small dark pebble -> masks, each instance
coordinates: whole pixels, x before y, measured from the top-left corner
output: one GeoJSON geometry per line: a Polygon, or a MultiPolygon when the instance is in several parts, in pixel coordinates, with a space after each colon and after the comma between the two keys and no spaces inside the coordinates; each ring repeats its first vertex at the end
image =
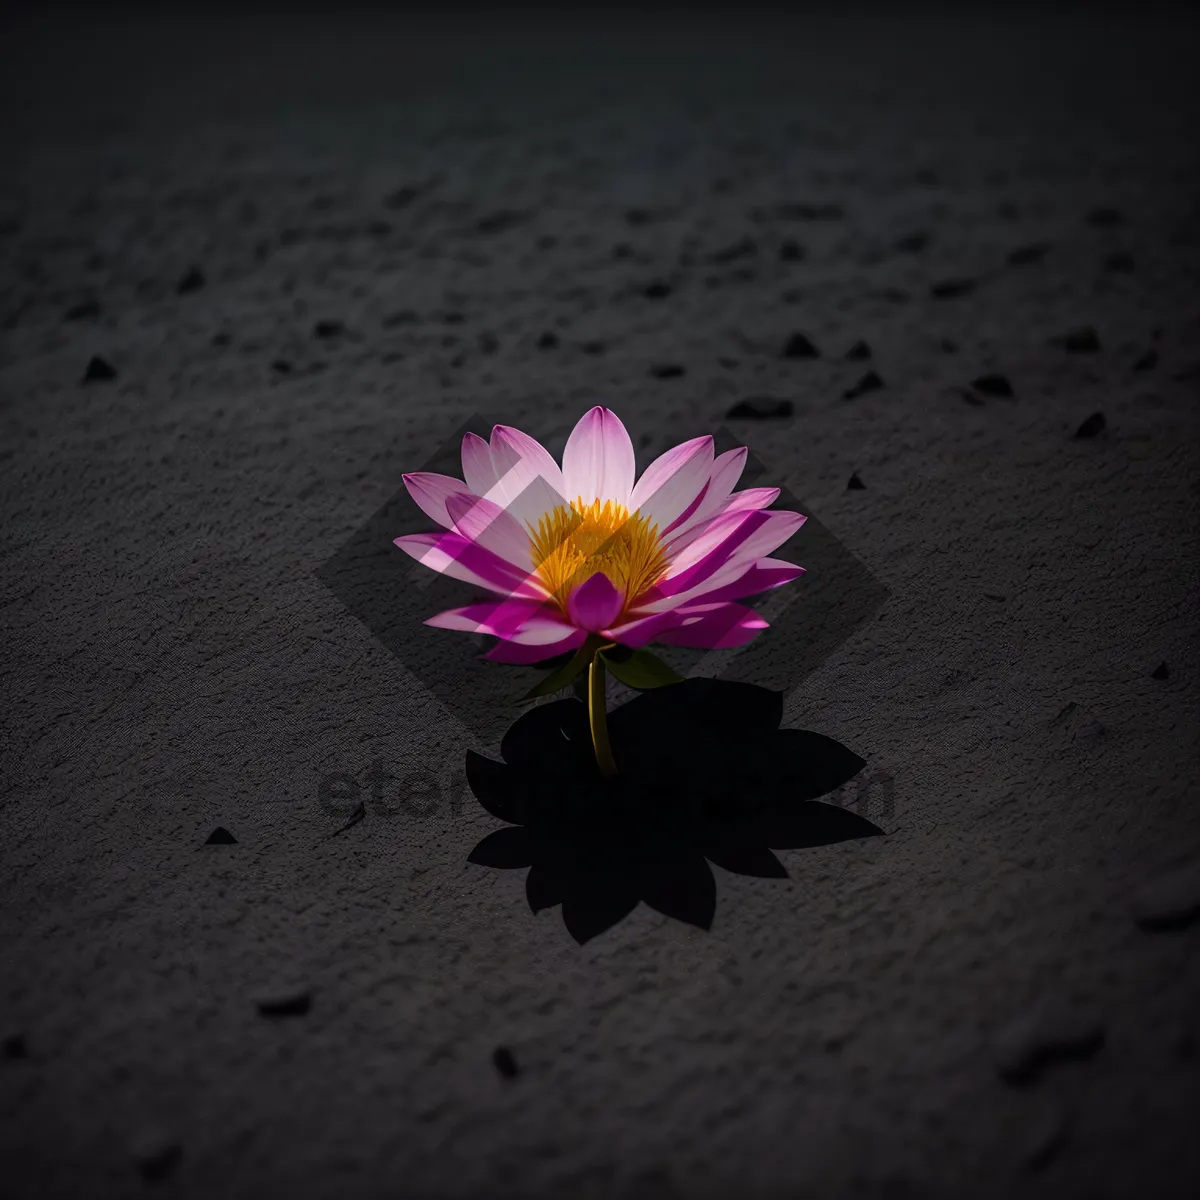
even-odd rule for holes
{"type": "Polygon", "coordinates": [[[411,310],[401,310],[384,316],[382,323],[385,327],[392,328],[403,325],[416,323],[418,319],[417,313],[411,310]]]}
{"type": "Polygon", "coordinates": [[[1096,331],[1091,327],[1082,327],[1064,334],[1058,341],[1062,348],[1072,353],[1093,353],[1099,351],[1100,345],[1096,331]]]}
{"type": "Polygon", "coordinates": [[[1158,680],[1165,680],[1169,678],[1169,667],[1165,661],[1159,664],[1151,674],[1151,678],[1158,680]]]}
{"type": "Polygon", "coordinates": [[[954,354],[958,352],[959,348],[958,343],[951,339],[947,338],[943,338],[939,344],[942,351],[948,354],[954,354]]]}
{"type": "Polygon", "coordinates": [[[1049,245],[1045,243],[1034,243],[1015,248],[1009,253],[1007,261],[1010,265],[1017,266],[1030,265],[1042,261],[1045,257],[1049,250],[1049,245]]]}
{"type": "Polygon", "coordinates": [[[734,404],[725,415],[729,419],[774,419],[792,416],[795,409],[791,400],[764,397],[748,397],[734,404]]]}
{"type": "Polygon", "coordinates": [[[499,1047],[492,1053],[493,1064],[501,1076],[506,1079],[513,1079],[520,1072],[512,1052],[506,1047],[499,1047]]]}
{"type": "Polygon", "coordinates": [[[802,245],[798,242],[794,240],[786,240],[780,245],[778,254],[780,261],[791,262],[799,261],[803,259],[805,255],[805,251],[802,245]]]}
{"type": "Polygon", "coordinates": [[[634,248],[627,243],[619,243],[611,249],[610,256],[613,260],[618,261],[627,260],[633,258],[635,254],[634,248]]]}
{"type": "Polygon", "coordinates": [[[279,374],[289,374],[292,370],[292,365],[288,360],[278,359],[272,362],[271,367],[273,371],[279,374]]]}
{"type": "Polygon", "coordinates": [[[1005,1081],[1016,1084],[1030,1082],[1049,1064],[1055,1061],[1090,1058],[1099,1050],[1105,1039],[1105,1024],[1098,1014],[1075,1010],[1059,1004],[1048,1004],[1012,1022],[998,1033],[994,1043],[994,1053],[997,1070],[1005,1081]]]}
{"type": "Polygon", "coordinates": [[[149,1180],[163,1179],[176,1168],[182,1157],[182,1147],[179,1141],[164,1132],[156,1130],[149,1130],[135,1136],[130,1149],[143,1177],[149,1180]]]}
{"type": "Polygon", "coordinates": [[[406,208],[420,195],[420,189],[410,185],[396,189],[385,197],[384,202],[388,207],[397,210],[406,208]]]}
{"type": "Polygon", "coordinates": [[[673,290],[672,286],[668,282],[661,280],[656,280],[646,285],[642,290],[642,294],[649,299],[660,299],[665,298],[671,295],[673,290]]]}
{"type": "Polygon", "coordinates": [[[1090,224],[1099,227],[1114,227],[1124,223],[1124,216],[1118,209],[1111,207],[1098,207],[1090,211],[1087,219],[1090,224]]]}
{"type": "Polygon", "coordinates": [[[237,840],[232,833],[224,827],[216,827],[210,834],[206,840],[205,845],[222,845],[237,844],[237,840]]]}
{"type": "Polygon", "coordinates": [[[840,205],[833,203],[792,203],[777,206],[774,211],[776,217],[787,220],[810,221],[825,221],[842,219],[845,210],[840,205]]]}
{"type": "Polygon", "coordinates": [[[900,238],[896,243],[897,251],[905,253],[918,253],[926,248],[930,243],[931,239],[928,233],[922,231],[908,234],[900,238]]]}
{"type": "Polygon", "coordinates": [[[74,305],[68,309],[64,315],[64,319],[69,321],[96,318],[100,312],[100,304],[94,299],[89,299],[74,305]]]}
{"type": "Polygon", "coordinates": [[[1069,1136],[1069,1123],[1063,1110],[1054,1103],[1047,1106],[1029,1117],[1018,1137],[1018,1152],[1022,1167],[1029,1172],[1039,1171],[1051,1162],[1065,1146],[1069,1136]]]}
{"type": "Polygon", "coordinates": [[[714,252],[709,255],[709,262],[716,264],[723,264],[754,256],[757,252],[757,244],[748,237],[743,237],[735,242],[714,252]]]}
{"type": "Polygon", "coordinates": [[[855,399],[863,395],[880,389],[884,387],[884,382],[877,372],[871,371],[866,374],[854,385],[843,393],[843,399],[855,399]]]}
{"type": "Polygon", "coordinates": [[[366,814],[365,804],[361,801],[355,808],[343,825],[336,830],[329,836],[335,836],[351,828],[364,819],[366,814]]]}
{"type": "Polygon", "coordinates": [[[334,337],[344,332],[344,326],[341,321],[329,319],[318,320],[314,326],[313,331],[314,336],[325,339],[334,337]]]}
{"type": "Polygon", "coordinates": [[[956,278],[942,281],[931,286],[930,293],[934,298],[952,298],[961,296],[972,292],[976,286],[974,281],[966,278],[956,278]]]}
{"type": "Polygon", "coordinates": [[[685,373],[685,368],[676,364],[662,364],[651,367],[649,372],[652,377],[663,379],[668,379],[682,377],[685,373]]]}
{"type": "Polygon", "coordinates": [[[19,1032],[6,1035],[3,1040],[3,1048],[5,1057],[11,1060],[24,1059],[28,1057],[28,1044],[24,1034],[19,1032]]]}
{"type": "Polygon", "coordinates": [[[1157,931],[1182,929],[1192,924],[1200,913],[1200,863],[1192,863],[1171,870],[1136,891],[1131,902],[1131,912],[1138,925],[1144,929],[1157,931]]]}
{"type": "Polygon", "coordinates": [[[312,995],[308,988],[297,988],[261,992],[253,998],[260,1015],[272,1017],[304,1015],[310,1010],[312,995]]]}
{"type": "Polygon", "coordinates": [[[1116,273],[1132,273],[1135,269],[1135,261],[1132,255],[1127,252],[1115,252],[1105,257],[1104,264],[1106,270],[1116,273]]]}
{"type": "Polygon", "coordinates": [[[1103,413],[1098,412],[1093,414],[1083,421],[1074,434],[1075,438],[1083,439],[1095,437],[1106,428],[1106,420],[1103,413]]]}
{"type": "Polygon", "coordinates": [[[529,214],[513,210],[500,210],[480,218],[476,223],[476,230],[481,233],[492,234],[505,231],[521,224],[529,219],[529,214]]]}
{"type": "Polygon", "coordinates": [[[117,375],[115,368],[104,359],[98,356],[93,356],[88,363],[83,378],[83,382],[110,381],[116,379],[117,375]]]}
{"type": "Polygon", "coordinates": [[[1142,372],[1153,369],[1158,364],[1158,354],[1154,349],[1150,349],[1139,357],[1133,366],[1134,371],[1142,372]]]}
{"type": "Polygon", "coordinates": [[[231,344],[232,340],[232,335],[227,332],[219,332],[212,337],[211,344],[215,347],[225,347],[231,344]]]}
{"type": "Polygon", "coordinates": [[[984,593],[985,598],[995,602],[1006,602],[1006,595],[995,593],[984,593]]]}
{"type": "Polygon", "coordinates": [[[551,331],[546,331],[541,334],[537,340],[537,347],[544,350],[553,349],[560,345],[558,335],[551,331]]]}
{"type": "Polygon", "coordinates": [[[184,275],[176,285],[176,292],[181,295],[194,292],[204,287],[206,282],[205,275],[197,268],[191,267],[184,275]]]}
{"type": "Polygon", "coordinates": [[[365,227],[369,236],[380,238],[385,238],[393,232],[393,226],[388,222],[380,220],[374,220],[367,223],[365,227]]]}
{"type": "Polygon", "coordinates": [[[1010,382],[1007,377],[1001,374],[992,373],[981,376],[974,380],[971,385],[974,389],[984,395],[999,397],[1013,397],[1014,393],[1010,382]]]}
{"type": "Polygon", "coordinates": [[[865,485],[862,481],[857,473],[853,473],[848,481],[846,490],[865,490],[865,485]]]}
{"type": "Polygon", "coordinates": [[[606,348],[605,342],[597,340],[590,340],[581,344],[581,349],[586,353],[590,355],[596,356],[604,353],[606,348]]]}
{"type": "Polygon", "coordinates": [[[443,313],[441,318],[443,323],[449,325],[456,325],[465,323],[465,314],[459,311],[451,310],[443,313]]]}
{"type": "Polygon", "coordinates": [[[782,349],[782,357],[792,359],[810,359],[820,357],[820,352],[808,337],[800,332],[794,332],[787,339],[782,349]]]}
{"type": "Polygon", "coordinates": [[[862,361],[870,359],[872,353],[869,344],[863,340],[859,340],[854,343],[845,354],[846,361],[862,361]]]}

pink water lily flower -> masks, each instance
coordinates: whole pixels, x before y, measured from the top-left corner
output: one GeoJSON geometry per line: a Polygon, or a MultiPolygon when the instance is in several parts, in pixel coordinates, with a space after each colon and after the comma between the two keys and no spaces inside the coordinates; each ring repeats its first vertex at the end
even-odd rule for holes
{"type": "Polygon", "coordinates": [[[463,480],[426,471],[403,476],[412,499],[443,531],[399,536],[394,543],[425,566],[494,594],[496,599],[446,610],[427,619],[426,625],[495,636],[499,642],[483,657],[503,663],[532,664],[572,651],[591,657],[593,731],[602,768],[611,773],[603,738],[603,661],[598,652],[618,645],[637,652],[652,642],[711,649],[737,647],[755,638],[768,622],[739,600],[791,582],[803,573],[802,567],[770,557],[806,520],[799,512],[767,511],[780,489],[764,487],[733,491],[747,459],[744,446],[715,456],[712,436],[696,437],[660,455],[637,479],[632,441],[613,411],[597,405],[579,420],[566,443],[561,467],[538,441],[510,426],[496,425],[489,441],[469,432],[462,444],[463,480]]]}

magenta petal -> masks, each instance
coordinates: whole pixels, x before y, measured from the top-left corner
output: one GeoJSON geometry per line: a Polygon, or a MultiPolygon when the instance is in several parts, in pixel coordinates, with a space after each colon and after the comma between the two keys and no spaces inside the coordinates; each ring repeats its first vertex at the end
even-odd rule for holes
{"type": "Polygon", "coordinates": [[[579,628],[595,632],[606,630],[619,616],[625,599],[604,573],[600,572],[590,577],[572,591],[568,599],[567,612],[572,623],[579,628]]]}
{"type": "Polygon", "coordinates": [[[448,497],[446,504],[447,511],[453,522],[454,531],[485,548],[516,568],[532,574],[534,567],[529,536],[509,512],[493,500],[468,494],[448,497]]]}
{"type": "Polygon", "coordinates": [[[683,512],[696,503],[699,496],[708,484],[713,462],[713,440],[710,434],[678,445],[657,458],[646,470],[636,484],[630,496],[629,508],[660,529],[665,529],[683,512]]]}
{"type": "Polygon", "coordinates": [[[545,590],[535,578],[508,563],[476,543],[455,532],[410,534],[394,539],[394,544],[429,569],[500,594],[512,594],[539,599],[545,599],[545,590]]]}
{"type": "Polygon", "coordinates": [[[721,508],[722,513],[766,508],[780,496],[780,489],[776,487],[764,487],[747,489],[731,494],[721,508]]]}
{"type": "Polygon", "coordinates": [[[595,406],[582,417],[569,436],[564,450],[562,470],[567,501],[581,498],[585,505],[599,499],[627,505],[633,487],[635,474],[635,455],[629,434],[615,413],[601,406],[595,406]]]}
{"type": "Polygon", "coordinates": [[[447,500],[453,496],[471,496],[471,491],[463,481],[441,474],[430,472],[417,472],[403,475],[402,479],[411,497],[424,513],[444,528],[450,529],[454,522],[447,509],[447,500]]]}
{"type": "Polygon", "coordinates": [[[562,641],[540,645],[526,645],[502,640],[481,657],[491,661],[519,665],[528,665],[558,656],[564,652],[577,649],[586,639],[587,634],[581,630],[573,630],[562,641]]]}
{"type": "Polygon", "coordinates": [[[748,454],[747,447],[740,447],[717,455],[713,462],[710,479],[696,508],[679,520],[671,529],[674,538],[678,538],[716,515],[727,500],[743,471],[748,454]]]}
{"type": "Polygon", "coordinates": [[[496,475],[488,442],[477,434],[468,431],[463,438],[461,455],[463,468],[463,477],[469,489],[476,495],[486,495],[496,482],[496,475]]]}
{"type": "Polygon", "coordinates": [[[535,619],[548,615],[545,611],[547,606],[532,600],[510,598],[499,601],[476,603],[446,610],[427,619],[424,623],[432,627],[486,634],[503,638],[512,636],[535,619]]]}
{"type": "Polygon", "coordinates": [[[713,606],[711,611],[690,613],[676,626],[663,630],[657,639],[665,644],[711,649],[726,649],[742,645],[754,639],[769,623],[752,609],[736,603],[726,603],[713,606]]]}

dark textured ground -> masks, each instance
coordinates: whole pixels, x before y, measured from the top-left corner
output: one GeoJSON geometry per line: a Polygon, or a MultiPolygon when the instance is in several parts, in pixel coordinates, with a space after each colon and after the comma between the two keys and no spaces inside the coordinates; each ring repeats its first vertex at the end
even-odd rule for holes
{"type": "Polygon", "coordinates": [[[1197,797],[1200,222],[1195,27],[1141,8],[1135,17],[705,19],[500,22],[477,15],[431,29],[399,16],[9,24],[1,49],[0,293],[3,495],[2,1113],[6,1195],[350,1196],[1182,1196],[1195,1194],[1200,930],[1144,931],[1130,913],[1141,886],[1200,854],[1197,797]],[[791,882],[718,874],[719,909],[708,933],[645,909],[580,948],[553,911],[529,914],[519,876],[464,861],[495,821],[462,796],[465,749],[495,750],[454,720],[313,574],[471,412],[494,414],[555,446],[590,404],[616,407],[645,456],[719,424],[733,402],[756,393],[792,398],[795,420],[735,426],[774,473],[890,593],[881,610],[788,698],[785,723],[837,737],[893,783],[893,808],[868,810],[888,837],[782,854],[791,882]],[[425,818],[373,808],[347,832],[316,796],[323,772],[365,772],[376,757],[397,775],[422,765],[446,783],[447,799],[425,818]],[[1018,1088],[999,1076],[994,1043],[1041,1003],[1065,1005],[1091,1053],[1018,1088]],[[260,1017],[261,988],[311,989],[306,1015],[260,1017]],[[823,352],[812,360],[779,354],[795,330],[823,352]],[[990,372],[1008,377],[1012,398],[967,388],[990,372]],[[80,382],[94,354],[116,379],[80,382]],[[1092,439],[1072,435],[1096,411],[1107,427],[1092,439]],[[884,387],[842,398],[872,368],[884,387]],[[515,1079],[492,1064],[498,1045],[512,1051],[515,1079]],[[219,824],[238,844],[201,846],[219,824]],[[865,338],[870,361],[842,357],[865,338]]]}

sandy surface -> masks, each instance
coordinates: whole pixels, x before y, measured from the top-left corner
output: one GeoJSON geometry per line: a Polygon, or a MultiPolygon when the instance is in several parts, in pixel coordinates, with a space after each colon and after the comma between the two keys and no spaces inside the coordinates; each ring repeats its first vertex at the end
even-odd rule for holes
{"type": "MultiPolygon", "coordinates": [[[[0,358],[4,532],[0,1133],[7,1196],[337,1196],[1186,1196],[1199,1185],[1200,929],[1144,930],[1130,913],[1143,887],[1197,857],[1199,228],[1195,27],[1142,11],[1138,19],[732,20],[495,23],[476,15],[438,29],[384,16],[9,26],[0,60],[5,172],[0,187],[0,358]],[[781,854],[790,881],[717,875],[717,917],[707,933],[644,907],[579,947],[555,910],[529,913],[520,874],[467,864],[469,849],[497,824],[465,793],[464,752],[496,753],[494,731],[462,722],[315,574],[475,412],[522,427],[558,449],[579,414],[599,402],[622,414],[643,457],[725,423],[887,594],[879,610],[790,690],[783,723],[832,736],[862,756],[879,787],[862,804],[888,836],[781,854]],[[439,789],[424,816],[372,798],[352,829],[317,793],[330,771],[364,776],[375,759],[394,775],[431,771],[439,789]],[[997,1058],[1045,1004],[1080,1052],[1021,1087],[1004,1080],[997,1058]],[[729,406],[755,394],[791,398],[794,420],[727,423],[729,406]],[[306,1013],[261,1016],[263,989],[307,994],[306,1013]],[[968,387],[988,373],[1007,377],[1011,398],[968,387]],[[80,382],[93,355],[112,365],[115,379],[80,382]],[[798,330],[821,356],[780,355],[798,330]],[[843,398],[870,369],[884,386],[843,398]],[[1104,431],[1072,436],[1097,411],[1104,431]],[[219,825],[237,844],[203,845],[219,825]]],[[[795,626],[767,655],[777,665],[804,658],[795,626]]],[[[444,634],[448,664],[472,648],[444,634]]]]}

